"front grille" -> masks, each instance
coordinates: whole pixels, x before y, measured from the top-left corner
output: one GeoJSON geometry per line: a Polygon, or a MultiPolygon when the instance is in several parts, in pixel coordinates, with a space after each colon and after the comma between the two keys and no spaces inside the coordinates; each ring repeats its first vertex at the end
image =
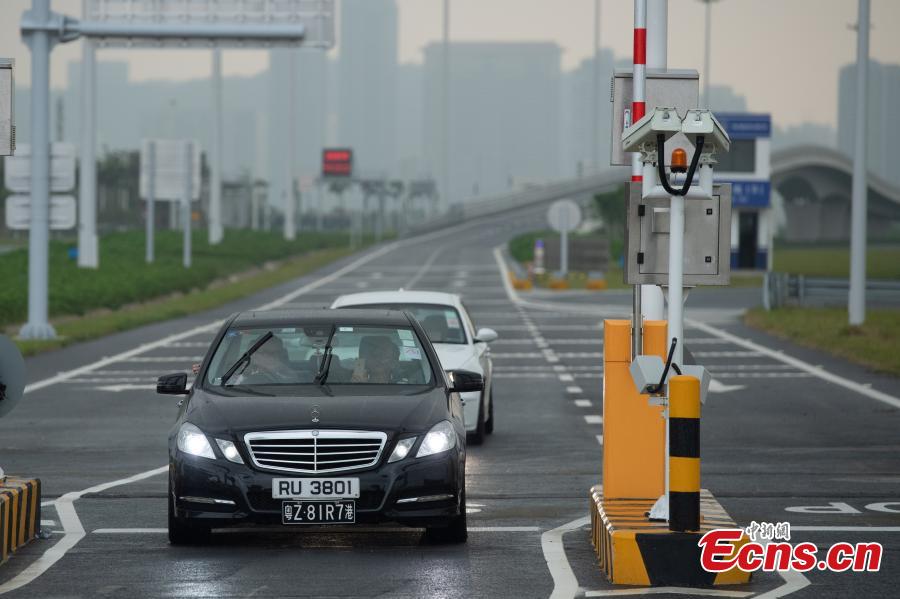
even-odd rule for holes
{"type": "Polygon", "coordinates": [[[380,432],[356,431],[322,431],[303,430],[247,433],[244,439],[254,464],[258,467],[270,470],[305,473],[327,473],[371,467],[377,463],[386,442],[387,434],[380,432]]]}

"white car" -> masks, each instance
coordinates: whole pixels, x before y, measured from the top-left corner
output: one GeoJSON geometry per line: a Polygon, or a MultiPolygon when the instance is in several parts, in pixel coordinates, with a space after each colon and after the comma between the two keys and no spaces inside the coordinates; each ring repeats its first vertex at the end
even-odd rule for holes
{"type": "Polygon", "coordinates": [[[438,354],[443,370],[468,370],[481,374],[484,379],[484,391],[461,394],[464,406],[464,416],[469,442],[476,445],[482,443],[485,435],[494,432],[494,414],[491,387],[492,363],[488,344],[499,337],[495,331],[486,327],[476,330],[466,308],[458,295],[449,293],[424,291],[407,291],[402,289],[394,291],[364,292],[340,296],[332,303],[331,308],[359,308],[364,307],[409,310],[422,325],[438,354]]]}

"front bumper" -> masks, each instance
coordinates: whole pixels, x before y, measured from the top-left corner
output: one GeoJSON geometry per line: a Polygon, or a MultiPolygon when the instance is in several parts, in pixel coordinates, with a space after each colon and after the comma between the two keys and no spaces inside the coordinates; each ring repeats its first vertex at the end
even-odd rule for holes
{"type": "Polygon", "coordinates": [[[458,447],[443,454],[421,458],[407,458],[391,464],[383,463],[377,468],[361,472],[342,472],[316,475],[285,473],[268,473],[220,459],[212,460],[175,452],[170,461],[170,478],[176,517],[191,519],[211,527],[221,527],[245,524],[281,524],[281,499],[272,499],[272,478],[294,477],[299,478],[358,477],[360,482],[360,496],[356,501],[356,523],[394,522],[411,526],[440,526],[459,513],[459,502],[464,482],[464,470],[458,447]],[[437,496],[450,495],[447,499],[418,502],[401,501],[406,499],[437,496]]]}

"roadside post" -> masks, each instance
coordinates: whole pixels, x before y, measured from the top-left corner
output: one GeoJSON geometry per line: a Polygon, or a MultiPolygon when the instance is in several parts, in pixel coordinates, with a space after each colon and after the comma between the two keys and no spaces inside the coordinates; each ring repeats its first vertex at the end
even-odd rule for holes
{"type": "Polygon", "coordinates": [[[145,262],[152,263],[155,259],[155,205],[157,201],[172,202],[171,209],[179,211],[182,216],[182,226],[184,233],[184,249],[183,262],[186,268],[191,264],[191,201],[199,201],[201,188],[200,167],[200,144],[195,140],[144,139],[141,144],[140,161],[139,194],[147,203],[146,218],[145,262]]]}
{"type": "Polygon", "coordinates": [[[147,159],[149,175],[149,179],[147,187],[146,228],[146,234],[145,261],[148,263],[153,263],[155,259],[155,165],[156,144],[154,140],[150,140],[147,145],[147,159]]]}
{"type": "Polygon", "coordinates": [[[191,236],[192,232],[192,211],[191,206],[193,181],[194,153],[194,144],[189,141],[184,144],[184,189],[182,201],[183,219],[183,266],[190,269],[192,260],[191,236]]]}
{"type": "Polygon", "coordinates": [[[547,219],[552,229],[560,233],[560,276],[564,279],[568,276],[569,232],[574,231],[580,225],[582,217],[581,210],[576,202],[569,199],[562,199],[553,203],[548,210],[547,219]]]}

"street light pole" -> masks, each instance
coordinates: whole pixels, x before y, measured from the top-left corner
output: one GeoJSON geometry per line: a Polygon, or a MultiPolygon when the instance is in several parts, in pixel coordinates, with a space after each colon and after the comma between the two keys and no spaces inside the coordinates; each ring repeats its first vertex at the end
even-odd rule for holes
{"type": "MultiPolygon", "coordinates": [[[[84,268],[99,268],[97,228],[97,174],[95,141],[96,137],[96,46],[94,40],[86,38],[82,41],[81,88],[81,121],[80,128],[81,144],[80,148],[78,253],[77,260],[78,266],[84,268]]],[[[84,0],[82,15],[87,18],[87,0],[84,0]]]]}
{"type": "Polygon", "coordinates": [[[222,54],[219,48],[213,49],[212,64],[213,123],[212,132],[210,175],[210,194],[208,239],[210,245],[215,245],[221,242],[223,238],[223,230],[221,208],[222,184],[222,143],[223,111],[222,54]]]}
{"type": "MultiPolygon", "coordinates": [[[[48,268],[49,218],[49,163],[50,155],[49,118],[49,75],[50,31],[38,29],[29,34],[25,39],[32,53],[31,76],[31,214],[29,236],[28,283],[29,287],[28,308],[28,321],[19,332],[22,339],[46,339],[55,338],[56,332],[48,320],[48,268]]],[[[50,18],[49,0],[33,0],[31,11],[25,15],[36,23],[47,24],[50,18]]]]}
{"type": "Polygon", "coordinates": [[[598,171],[600,167],[599,160],[599,130],[600,82],[600,66],[599,61],[600,39],[600,13],[601,9],[600,0],[594,0],[594,7],[593,26],[594,30],[592,66],[592,95],[591,118],[591,160],[594,173],[598,171]]]}
{"type": "Polygon", "coordinates": [[[867,173],[866,169],[867,147],[867,90],[869,53],[870,3],[866,0],[858,1],[856,84],[856,113],[852,183],[850,278],[848,303],[849,325],[858,326],[864,324],[866,313],[866,257],[867,235],[867,173]]]}
{"type": "Polygon", "coordinates": [[[442,148],[441,157],[442,199],[445,209],[449,209],[450,205],[450,142],[449,137],[450,133],[449,118],[450,107],[449,88],[449,55],[450,51],[449,42],[449,25],[450,13],[449,0],[443,0],[443,37],[441,79],[441,130],[442,148]]]}
{"type": "Polygon", "coordinates": [[[289,241],[294,240],[296,236],[295,216],[294,176],[296,120],[296,50],[292,49],[288,51],[288,66],[289,70],[288,83],[288,142],[286,162],[286,179],[284,207],[284,238],[289,241]]]}
{"type": "Polygon", "coordinates": [[[705,5],[705,45],[704,49],[703,92],[703,100],[702,105],[708,108],[710,107],[710,98],[711,68],[710,64],[711,50],[711,4],[716,0],[702,0],[705,5]]]}

